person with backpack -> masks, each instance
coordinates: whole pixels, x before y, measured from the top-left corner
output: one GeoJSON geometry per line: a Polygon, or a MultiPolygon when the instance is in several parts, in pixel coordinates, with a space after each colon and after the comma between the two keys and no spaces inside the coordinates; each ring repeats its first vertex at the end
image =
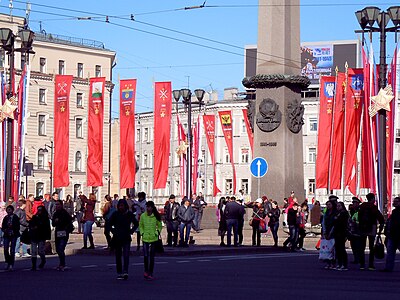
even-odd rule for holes
{"type": "Polygon", "coordinates": [[[110,219],[112,215],[116,210],[114,206],[112,204],[112,199],[109,194],[104,197],[106,201],[103,207],[102,211],[104,220],[105,220],[104,230],[104,234],[106,238],[107,244],[107,249],[111,249],[111,230],[110,219]]]}
{"type": "Polygon", "coordinates": [[[394,208],[390,217],[386,223],[385,231],[385,235],[387,239],[386,243],[387,249],[386,263],[385,268],[381,271],[388,272],[393,272],[394,267],[396,252],[400,247],[400,197],[396,197],[393,201],[393,206],[394,208]]]}
{"type": "Polygon", "coordinates": [[[383,229],[384,225],[384,218],[382,214],[378,209],[376,205],[375,195],[372,193],[366,194],[367,202],[361,204],[358,215],[359,219],[360,236],[360,249],[359,256],[360,270],[365,270],[365,252],[367,237],[369,242],[369,270],[375,270],[374,263],[374,248],[375,240],[377,233],[380,235],[383,229]],[[379,222],[379,232],[377,225],[379,222]]]}
{"type": "Polygon", "coordinates": [[[14,213],[14,208],[12,205],[8,205],[6,209],[7,214],[4,218],[2,224],[1,229],[3,232],[3,238],[4,256],[6,264],[7,264],[5,270],[11,271],[13,268],[15,260],[15,251],[17,239],[20,235],[20,222],[18,217],[14,213]]]}

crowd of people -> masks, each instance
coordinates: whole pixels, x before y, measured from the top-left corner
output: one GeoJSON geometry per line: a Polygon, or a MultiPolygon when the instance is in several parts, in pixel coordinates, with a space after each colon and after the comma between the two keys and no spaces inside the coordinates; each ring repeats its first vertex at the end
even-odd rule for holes
{"type": "MultiPolygon", "coordinates": [[[[366,196],[367,201],[363,203],[355,196],[348,210],[343,202],[338,201],[338,197],[331,194],[324,210],[318,201],[309,206],[307,200],[300,204],[292,191],[290,197],[284,199],[284,206],[280,209],[277,202],[264,196],[253,201],[246,201],[241,192],[238,197],[232,196],[221,197],[216,209],[220,247],[243,246],[243,229],[247,218],[252,230],[251,244],[255,247],[261,246],[262,234],[270,230],[273,240],[273,247],[278,247],[279,238],[278,233],[281,223],[288,231],[288,236],[282,244],[287,251],[304,251],[304,239],[307,233],[306,226],[321,226],[321,240],[334,240],[334,255],[328,260],[325,268],[343,271],[348,270],[348,261],[345,242],[350,241],[355,264],[359,264],[361,270],[366,269],[365,252],[368,239],[369,251],[368,270],[374,270],[374,249],[376,237],[383,232],[385,221],[375,202],[375,195],[371,193],[366,196]],[[250,211],[251,215],[245,218],[246,211],[250,211]]],[[[92,234],[97,200],[95,194],[91,193],[87,197],[80,192],[74,201],[69,194],[63,202],[55,191],[51,196],[35,197],[31,194],[26,200],[22,195],[16,202],[11,196],[6,203],[0,203],[0,242],[3,246],[7,270],[12,270],[16,257],[30,257],[33,271],[44,268],[46,263],[46,255],[56,252],[59,258],[58,270],[63,271],[66,265],[65,258],[65,249],[70,235],[75,230],[73,220],[77,223],[76,234],[83,234],[83,249],[95,249],[95,242],[92,234]],[[41,262],[37,266],[39,256],[41,262]]],[[[207,203],[201,193],[190,198],[184,197],[180,203],[173,194],[164,205],[163,219],[153,201],[147,201],[145,192],[139,192],[137,199],[106,195],[101,209],[104,220],[104,233],[107,243],[107,249],[114,250],[116,259],[117,279],[128,280],[128,270],[132,236],[136,235],[136,250],[143,249],[144,263],[144,278],[149,280],[153,279],[155,257],[161,238],[161,233],[164,221],[167,232],[166,247],[188,247],[191,242],[191,231],[200,232],[203,213],[207,203]]],[[[391,217],[386,223],[385,231],[387,250],[387,258],[385,271],[393,271],[396,250],[400,247],[400,198],[395,198],[393,204],[395,208],[391,217]]]]}

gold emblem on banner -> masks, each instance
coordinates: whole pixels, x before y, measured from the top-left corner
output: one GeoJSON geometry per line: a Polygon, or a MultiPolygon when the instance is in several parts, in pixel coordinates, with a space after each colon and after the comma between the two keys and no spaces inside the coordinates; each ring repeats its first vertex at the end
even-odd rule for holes
{"type": "Polygon", "coordinates": [[[94,111],[96,115],[98,115],[100,111],[99,108],[99,106],[97,105],[94,106],[94,111]]]}
{"type": "Polygon", "coordinates": [[[130,106],[125,106],[125,115],[128,116],[130,115],[130,106]]]}
{"type": "Polygon", "coordinates": [[[66,111],[65,110],[64,102],[60,107],[60,111],[62,112],[66,111]]]}
{"type": "Polygon", "coordinates": [[[227,126],[231,125],[231,116],[229,115],[221,115],[222,126],[223,125],[227,126]]]}

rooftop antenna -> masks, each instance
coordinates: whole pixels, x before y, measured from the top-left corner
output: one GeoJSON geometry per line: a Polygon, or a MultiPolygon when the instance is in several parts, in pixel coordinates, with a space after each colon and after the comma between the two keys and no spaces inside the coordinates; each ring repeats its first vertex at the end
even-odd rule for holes
{"type": "Polygon", "coordinates": [[[31,9],[31,5],[30,1],[27,1],[26,6],[26,10],[25,25],[24,27],[26,28],[24,29],[28,29],[29,27],[29,20],[31,9]]]}
{"type": "Polygon", "coordinates": [[[9,4],[10,14],[10,22],[13,22],[12,12],[13,6],[13,0],[9,0],[9,4]]]}

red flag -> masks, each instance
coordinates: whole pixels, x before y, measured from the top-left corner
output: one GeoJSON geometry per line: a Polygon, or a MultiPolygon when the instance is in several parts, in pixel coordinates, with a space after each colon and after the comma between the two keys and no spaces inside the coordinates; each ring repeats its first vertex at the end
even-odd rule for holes
{"type": "Polygon", "coordinates": [[[200,136],[200,115],[198,115],[197,123],[196,123],[194,128],[193,129],[193,139],[194,137],[193,144],[193,166],[192,179],[193,183],[192,188],[193,186],[193,193],[197,194],[197,187],[198,167],[199,148],[200,136]]]}
{"type": "Polygon", "coordinates": [[[178,115],[177,115],[178,137],[178,145],[177,154],[179,158],[180,164],[180,194],[181,196],[185,195],[186,179],[185,173],[186,167],[186,156],[187,143],[186,136],[182,123],[181,123],[178,115]]]}
{"type": "Polygon", "coordinates": [[[171,112],[172,107],[171,90],[171,82],[155,82],[154,121],[154,189],[165,188],[167,181],[169,164],[170,146],[170,134],[171,112]]]}
{"type": "MultiPolygon", "coordinates": [[[[215,169],[215,116],[213,115],[204,115],[203,118],[204,127],[209,151],[210,152],[211,160],[213,165],[213,169],[215,169]]],[[[218,193],[222,192],[218,189],[216,179],[216,172],[212,172],[214,173],[213,182],[213,194],[214,198],[218,193]]]]}
{"type": "Polygon", "coordinates": [[[135,186],[136,165],[135,154],[135,103],[136,83],[136,79],[129,79],[125,80],[120,80],[120,188],[134,188],[135,186]]]}
{"type": "Polygon", "coordinates": [[[349,190],[353,195],[357,194],[356,187],[357,189],[357,153],[360,137],[360,125],[362,108],[362,104],[364,100],[363,77],[363,69],[348,69],[347,87],[346,96],[346,128],[345,139],[346,143],[345,148],[346,157],[345,162],[345,173],[344,182],[345,186],[348,186],[349,190]]]}
{"type": "Polygon", "coordinates": [[[251,150],[253,154],[254,144],[254,135],[251,128],[250,123],[248,118],[247,109],[242,109],[243,114],[247,132],[251,149],[251,150]]]}
{"type": "Polygon", "coordinates": [[[329,186],[331,190],[341,188],[342,168],[343,157],[344,143],[344,102],[346,86],[346,74],[342,73],[338,73],[336,80],[336,90],[334,99],[333,120],[332,143],[331,141],[332,147],[330,175],[330,184],[329,186]]]}
{"type": "Polygon", "coordinates": [[[316,188],[328,188],[329,169],[330,153],[332,128],[333,105],[335,90],[335,76],[322,76],[320,82],[320,108],[318,130],[318,150],[316,162],[316,188]]]}
{"type": "Polygon", "coordinates": [[[232,116],[232,112],[230,111],[219,111],[219,115],[222,129],[224,134],[225,139],[228,149],[230,157],[233,170],[233,194],[236,193],[236,174],[234,162],[233,151],[233,133],[232,116]]]}
{"type": "Polygon", "coordinates": [[[69,101],[70,93],[73,77],[72,75],[55,75],[54,120],[54,157],[53,164],[57,167],[53,169],[53,184],[56,188],[69,186],[70,180],[68,166],[69,158],[69,101]]]}
{"type": "Polygon", "coordinates": [[[98,77],[96,78],[90,78],[89,97],[88,130],[88,148],[87,171],[87,186],[103,186],[103,135],[104,113],[104,97],[105,77],[98,77]]]}

